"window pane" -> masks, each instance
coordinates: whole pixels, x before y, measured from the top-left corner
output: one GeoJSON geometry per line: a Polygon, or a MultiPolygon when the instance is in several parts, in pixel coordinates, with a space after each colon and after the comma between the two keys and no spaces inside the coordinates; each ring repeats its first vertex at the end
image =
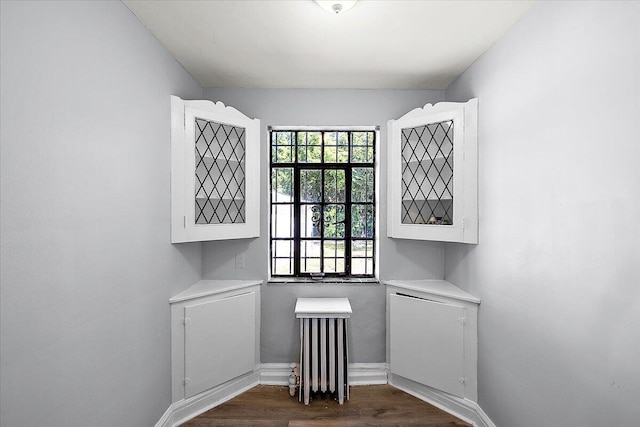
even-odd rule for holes
{"type": "Polygon", "coordinates": [[[286,257],[288,258],[293,256],[293,240],[274,240],[272,246],[273,256],[278,257],[286,257]]]}
{"type": "Polygon", "coordinates": [[[352,168],[352,202],[372,202],[374,199],[374,175],[373,168],[352,168]]]}
{"type": "Polygon", "coordinates": [[[300,208],[300,237],[319,237],[321,233],[321,205],[302,205],[300,208]]]}
{"type": "Polygon", "coordinates": [[[375,140],[373,132],[354,132],[352,136],[352,156],[351,161],[355,163],[373,163],[374,157],[374,148],[375,140]]]}
{"type": "Polygon", "coordinates": [[[325,205],[323,214],[324,230],[324,238],[345,238],[345,205],[341,204],[339,205],[325,205]]]}
{"type": "Polygon", "coordinates": [[[300,170],[300,200],[302,203],[315,202],[321,201],[322,195],[322,183],[321,178],[322,170],[300,170]]]}
{"type": "Polygon", "coordinates": [[[298,163],[321,163],[322,147],[321,132],[298,132],[297,144],[298,154],[298,163]]]}
{"type": "Polygon", "coordinates": [[[272,242],[272,274],[279,275],[291,275],[294,273],[293,268],[293,240],[276,240],[272,242]]]}
{"type": "Polygon", "coordinates": [[[357,146],[373,146],[374,142],[374,133],[367,131],[360,132],[352,132],[352,145],[357,146]]]}
{"type": "Polygon", "coordinates": [[[307,241],[305,240],[300,242],[301,249],[300,268],[302,272],[306,273],[317,272],[321,271],[320,267],[321,243],[319,240],[307,241]]]}
{"type": "Polygon", "coordinates": [[[282,205],[272,205],[271,214],[271,237],[276,238],[288,238],[293,237],[293,204],[286,204],[282,205]]]}
{"type": "Polygon", "coordinates": [[[351,211],[351,233],[352,237],[356,237],[373,238],[373,234],[375,220],[374,209],[373,205],[368,204],[366,205],[353,205],[351,211]]]}
{"type": "Polygon", "coordinates": [[[354,240],[351,245],[352,251],[351,274],[356,275],[371,275],[374,273],[373,268],[373,264],[374,244],[372,240],[354,240]]]}
{"type": "Polygon", "coordinates": [[[324,273],[345,273],[345,263],[344,258],[324,258],[324,273]]]}
{"type": "Polygon", "coordinates": [[[294,274],[293,267],[293,260],[288,258],[274,258],[272,264],[272,275],[290,275],[294,274]]]}
{"type": "Polygon", "coordinates": [[[373,254],[373,240],[353,240],[351,243],[351,252],[352,258],[361,257],[371,257],[373,254]]]}
{"type": "Polygon", "coordinates": [[[337,138],[336,140],[337,132],[324,132],[324,163],[337,163],[337,138]]]}
{"type": "Polygon", "coordinates": [[[352,162],[357,163],[373,163],[373,147],[352,147],[352,162]]]}
{"type": "Polygon", "coordinates": [[[271,178],[272,202],[292,202],[293,192],[293,168],[272,168],[271,178]]]}
{"type": "Polygon", "coordinates": [[[271,134],[272,150],[272,163],[282,163],[284,162],[291,163],[294,161],[293,139],[294,137],[294,132],[274,132],[271,134]]]}
{"type": "Polygon", "coordinates": [[[345,248],[344,250],[345,242],[341,240],[329,240],[324,242],[323,249],[324,272],[329,273],[345,273],[345,248]]]}
{"type": "Polygon", "coordinates": [[[324,163],[347,163],[349,159],[348,145],[349,141],[347,132],[324,132],[324,163]]]}
{"type": "Polygon", "coordinates": [[[324,171],[324,202],[345,202],[346,185],[345,180],[345,170],[340,170],[331,169],[324,171]]]}
{"type": "Polygon", "coordinates": [[[351,275],[373,275],[373,258],[361,258],[353,259],[352,257],[351,270],[351,275]]]}

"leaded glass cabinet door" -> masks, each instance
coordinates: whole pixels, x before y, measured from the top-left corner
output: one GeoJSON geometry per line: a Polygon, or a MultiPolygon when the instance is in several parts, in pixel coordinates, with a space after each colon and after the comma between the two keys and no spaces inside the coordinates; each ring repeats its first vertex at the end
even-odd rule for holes
{"type": "Polygon", "coordinates": [[[477,98],[464,103],[444,102],[415,109],[396,120],[388,121],[388,236],[396,238],[471,243],[478,243],[477,187],[477,98]]]}
{"type": "Polygon", "coordinates": [[[172,222],[171,237],[172,243],[259,237],[259,187],[259,145],[260,123],[259,119],[251,119],[233,108],[225,106],[222,102],[200,101],[187,101],[172,96],[172,169],[171,186],[172,222]]]}

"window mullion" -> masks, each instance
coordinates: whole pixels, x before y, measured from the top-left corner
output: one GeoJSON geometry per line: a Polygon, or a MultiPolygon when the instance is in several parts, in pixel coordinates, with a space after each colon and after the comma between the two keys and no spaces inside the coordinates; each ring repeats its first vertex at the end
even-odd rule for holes
{"type": "MultiPolygon", "coordinates": [[[[324,274],[325,273],[324,262],[324,241],[325,237],[324,228],[325,197],[325,172],[326,170],[324,166],[320,168],[321,173],[320,174],[321,183],[320,181],[320,193],[321,191],[320,200],[320,272],[324,274]]],[[[321,134],[321,161],[324,165],[324,131],[321,134]]]]}
{"type": "MultiPolygon", "coordinates": [[[[297,163],[293,169],[294,178],[293,193],[293,215],[294,237],[294,245],[293,252],[294,258],[293,260],[294,264],[294,276],[300,276],[301,241],[300,236],[300,223],[301,219],[300,212],[300,172],[297,163]]],[[[296,133],[296,141],[297,139],[297,131],[296,133]]]]}
{"type": "Polygon", "coordinates": [[[351,273],[351,225],[352,197],[351,199],[352,183],[352,167],[345,168],[345,222],[344,226],[345,232],[344,246],[345,256],[345,274],[350,277],[351,273]]]}

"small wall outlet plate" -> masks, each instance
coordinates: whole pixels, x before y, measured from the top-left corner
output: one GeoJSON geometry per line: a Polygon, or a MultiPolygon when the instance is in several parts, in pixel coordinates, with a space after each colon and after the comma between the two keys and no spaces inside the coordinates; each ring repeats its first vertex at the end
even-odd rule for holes
{"type": "Polygon", "coordinates": [[[235,268],[238,269],[244,269],[245,267],[245,255],[243,254],[237,254],[235,258],[235,268]]]}

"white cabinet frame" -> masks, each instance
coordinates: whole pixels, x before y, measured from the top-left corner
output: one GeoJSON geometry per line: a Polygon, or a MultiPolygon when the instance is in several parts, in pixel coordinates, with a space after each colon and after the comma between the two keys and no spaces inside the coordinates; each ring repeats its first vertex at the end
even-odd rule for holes
{"type": "Polygon", "coordinates": [[[401,378],[466,399],[477,402],[477,374],[478,312],[480,300],[444,280],[385,280],[387,303],[387,360],[390,364],[389,383],[393,385],[403,382],[401,378]]]}
{"type": "Polygon", "coordinates": [[[225,106],[222,102],[214,102],[203,100],[186,101],[172,95],[171,102],[171,243],[220,240],[259,237],[260,233],[260,120],[249,118],[234,108],[225,106]],[[244,223],[196,224],[195,213],[196,182],[195,171],[196,166],[195,153],[195,118],[198,118],[245,129],[244,190],[244,223]]]}
{"type": "MultiPolygon", "coordinates": [[[[190,402],[206,393],[233,382],[235,378],[251,376],[258,372],[260,364],[260,293],[261,280],[202,280],[169,300],[171,312],[172,403],[188,400],[190,402]]],[[[250,383],[255,382],[249,377],[250,383]]],[[[236,390],[231,385],[230,390],[236,390]]]]}
{"type": "Polygon", "coordinates": [[[465,103],[443,102],[414,109],[398,119],[388,121],[388,228],[388,236],[395,238],[457,242],[478,244],[477,165],[477,124],[478,102],[475,98],[465,103]],[[452,225],[428,224],[410,224],[402,223],[402,205],[403,201],[402,186],[403,169],[402,160],[402,130],[441,122],[453,121],[453,218],[452,225]]]}

